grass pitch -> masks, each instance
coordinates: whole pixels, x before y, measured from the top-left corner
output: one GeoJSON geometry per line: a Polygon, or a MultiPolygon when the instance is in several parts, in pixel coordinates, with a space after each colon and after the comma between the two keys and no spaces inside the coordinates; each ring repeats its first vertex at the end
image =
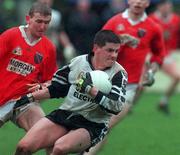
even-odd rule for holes
{"type": "MultiPolygon", "coordinates": [[[[171,110],[171,114],[169,116],[165,115],[157,110],[157,103],[159,99],[159,94],[153,93],[147,92],[149,93],[144,93],[138,102],[134,107],[132,113],[130,114],[110,132],[108,141],[103,150],[98,155],[179,155],[180,149],[180,136],[179,132],[180,128],[180,104],[178,103],[180,100],[180,96],[177,94],[172,97],[170,106],[171,110]]],[[[12,155],[15,150],[15,146],[22,136],[25,134],[23,130],[19,129],[14,125],[10,122],[3,126],[0,130],[0,155],[12,155]]],[[[49,100],[42,104],[44,110],[47,113],[58,107],[59,100],[49,100]]],[[[43,155],[45,154],[42,150],[35,155],[43,155]]]]}

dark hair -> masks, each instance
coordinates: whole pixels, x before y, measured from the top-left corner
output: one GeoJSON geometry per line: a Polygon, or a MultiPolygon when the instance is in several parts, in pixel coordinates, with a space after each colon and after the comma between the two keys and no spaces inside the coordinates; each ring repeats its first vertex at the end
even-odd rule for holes
{"type": "Polygon", "coordinates": [[[51,8],[46,4],[38,2],[37,2],[33,3],[33,4],[30,9],[29,12],[29,16],[31,16],[31,18],[34,14],[35,13],[39,13],[44,16],[49,16],[50,15],[51,17],[51,8]]]}
{"type": "Polygon", "coordinates": [[[94,38],[94,44],[96,44],[101,47],[104,46],[105,46],[106,43],[121,43],[119,38],[113,31],[109,30],[101,30],[97,32],[94,38]]]}
{"type": "Polygon", "coordinates": [[[159,5],[167,3],[172,3],[172,1],[170,0],[159,0],[157,3],[157,5],[159,5]]]}

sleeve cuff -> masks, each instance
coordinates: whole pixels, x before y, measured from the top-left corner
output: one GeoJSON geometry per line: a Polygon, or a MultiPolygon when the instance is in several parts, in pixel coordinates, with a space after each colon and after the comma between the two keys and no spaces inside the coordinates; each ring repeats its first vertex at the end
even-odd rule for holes
{"type": "Polygon", "coordinates": [[[95,98],[94,99],[96,103],[100,103],[104,95],[105,94],[100,91],[99,90],[95,98]]]}

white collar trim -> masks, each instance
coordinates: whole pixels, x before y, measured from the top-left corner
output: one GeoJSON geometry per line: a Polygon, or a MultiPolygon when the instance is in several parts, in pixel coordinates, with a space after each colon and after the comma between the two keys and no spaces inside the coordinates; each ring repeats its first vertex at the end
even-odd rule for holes
{"type": "Polygon", "coordinates": [[[127,9],[122,13],[122,17],[127,19],[130,23],[131,25],[135,25],[140,23],[141,22],[145,21],[147,19],[147,15],[144,11],[144,13],[140,19],[136,21],[133,21],[129,16],[128,9],[127,9]]]}
{"type": "Polygon", "coordinates": [[[32,42],[30,42],[25,32],[25,28],[29,27],[27,26],[29,25],[23,25],[19,26],[19,29],[22,35],[22,36],[27,44],[31,46],[33,46],[41,40],[41,38],[38,39],[32,42]]]}

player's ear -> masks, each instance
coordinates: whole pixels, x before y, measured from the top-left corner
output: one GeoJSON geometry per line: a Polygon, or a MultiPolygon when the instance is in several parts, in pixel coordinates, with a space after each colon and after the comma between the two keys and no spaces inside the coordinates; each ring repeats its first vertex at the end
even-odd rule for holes
{"type": "Polygon", "coordinates": [[[93,47],[93,52],[97,52],[95,51],[97,50],[99,46],[96,44],[94,44],[93,47]]]}
{"type": "Polygon", "coordinates": [[[27,14],[25,18],[26,19],[26,23],[29,24],[30,18],[29,14],[28,16],[27,14]]]}
{"type": "Polygon", "coordinates": [[[146,8],[149,7],[150,3],[150,0],[147,0],[146,8]]]}
{"type": "Polygon", "coordinates": [[[130,0],[127,0],[127,4],[129,5],[130,4],[130,0]]]}

